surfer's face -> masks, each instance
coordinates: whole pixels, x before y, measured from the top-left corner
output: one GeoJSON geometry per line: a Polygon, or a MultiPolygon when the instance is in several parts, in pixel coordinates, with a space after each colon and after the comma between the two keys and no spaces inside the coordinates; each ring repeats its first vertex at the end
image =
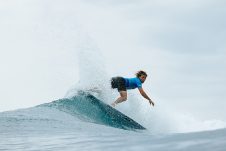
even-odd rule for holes
{"type": "Polygon", "coordinates": [[[139,78],[143,84],[145,81],[147,76],[145,75],[141,75],[139,78]]]}

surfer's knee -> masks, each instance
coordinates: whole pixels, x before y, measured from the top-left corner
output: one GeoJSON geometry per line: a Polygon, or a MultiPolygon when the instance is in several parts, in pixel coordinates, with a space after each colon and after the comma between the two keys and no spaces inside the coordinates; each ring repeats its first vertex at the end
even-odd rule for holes
{"type": "Polygon", "coordinates": [[[120,91],[121,100],[124,101],[128,100],[127,99],[127,92],[125,91],[120,91]]]}
{"type": "Polygon", "coordinates": [[[127,96],[123,96],[122,99],[122,101],[126,101],[127,100],[127,96]]]}

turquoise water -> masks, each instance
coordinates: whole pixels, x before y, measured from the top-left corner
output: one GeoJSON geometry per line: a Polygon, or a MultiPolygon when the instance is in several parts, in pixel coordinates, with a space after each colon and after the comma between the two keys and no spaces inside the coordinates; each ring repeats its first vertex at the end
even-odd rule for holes
{"type": "Polygon", "coordinates": [[[88,94],[81,94],[81,93],[69,99],[62,99],[30,108],[0,113],[0,134],[1,138],[0,145],[0,150],[63,150],[198,150],[204,149],[207,150],[225,150],[226,142],[226,129],[194,133],[174,134],[153,134],[150,129],[146,129],[125,115],[111,108],[93,96],[88,94]],[[107,114],[108,110],[110,110],[111,114],[107,114]]]}

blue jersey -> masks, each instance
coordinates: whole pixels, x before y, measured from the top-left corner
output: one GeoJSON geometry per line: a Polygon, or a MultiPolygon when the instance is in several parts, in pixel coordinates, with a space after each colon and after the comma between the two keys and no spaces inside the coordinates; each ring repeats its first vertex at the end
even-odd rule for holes
{"type": "Polygon", "coordinates": [[[130,89],[141,88],[142,86],[142,84],[139,78],[135,77],[136,78],[124,78],[125,80],[126,85],[126,89],[130,89]]]}

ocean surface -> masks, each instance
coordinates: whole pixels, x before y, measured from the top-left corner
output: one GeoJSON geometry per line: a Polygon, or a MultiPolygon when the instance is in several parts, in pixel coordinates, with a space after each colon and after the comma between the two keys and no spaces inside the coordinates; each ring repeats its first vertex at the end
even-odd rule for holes
{"type": "Polygon", "coordinates": [[[91,0],[0,0],[1,35],[0,39],[1,43],[0,48],[3,52],[0,56],[1,73],[1,100],[0,107],[5,106],[15,108],[11,105],[19,105],[29,106],[38,100],[46,103],[28,108],[0,112],[0,151],[81,151],[85,150],[94,151],[201,151],[226,151],[226,124],[224,116],[225,105],[225,72],[222,72],[225,67],[225,57],[224,53],[225,43],[224,25],[225,8],[222,1],[182,1],[153,1],[145,0],[141,1],[91,0]],[[134,76],[134,72],[141,69],[147,71],[150,76],[144,86],[145,90],[152,96],[155,103],[154,109],[135,91],[128,92],[128,101],[121,103],[114,109],[108,105],[118,96],[118,92],[110,89],[109,79],[113,76],[134,76]],[[98,86],[102,94],[99,96],[87,90],[98,86]],[[50,98],[50,97],[62,98],[57,100],[44,100],[38,98],[50,98]],[[65,97],[61,97],[66,90],[68,91],[65,97]],[[71,84],[75,84],[72,88],[68,89],[71,84]]]}
{"type": "Polygon", "coordinates": [[[198,151],[202,150],[211,151],[226,151],[226,129],[221,129],[209,131],[182,133],[153,133],[151,129],[147,129],[137,123],[122,113],[121,113],[107,105],[93,95],[85,93],[80,93],[70,98],[65,98],[33,107],[29,108],[3,112],[0,113],[0,150],[4,151],[11,150],[31,151],[40,150],[46,151],[77,150],[92,150],[96,151],[103,150],[123,150],[138,150],[177,151],[185,150],[190,151],[198,151]]]}

